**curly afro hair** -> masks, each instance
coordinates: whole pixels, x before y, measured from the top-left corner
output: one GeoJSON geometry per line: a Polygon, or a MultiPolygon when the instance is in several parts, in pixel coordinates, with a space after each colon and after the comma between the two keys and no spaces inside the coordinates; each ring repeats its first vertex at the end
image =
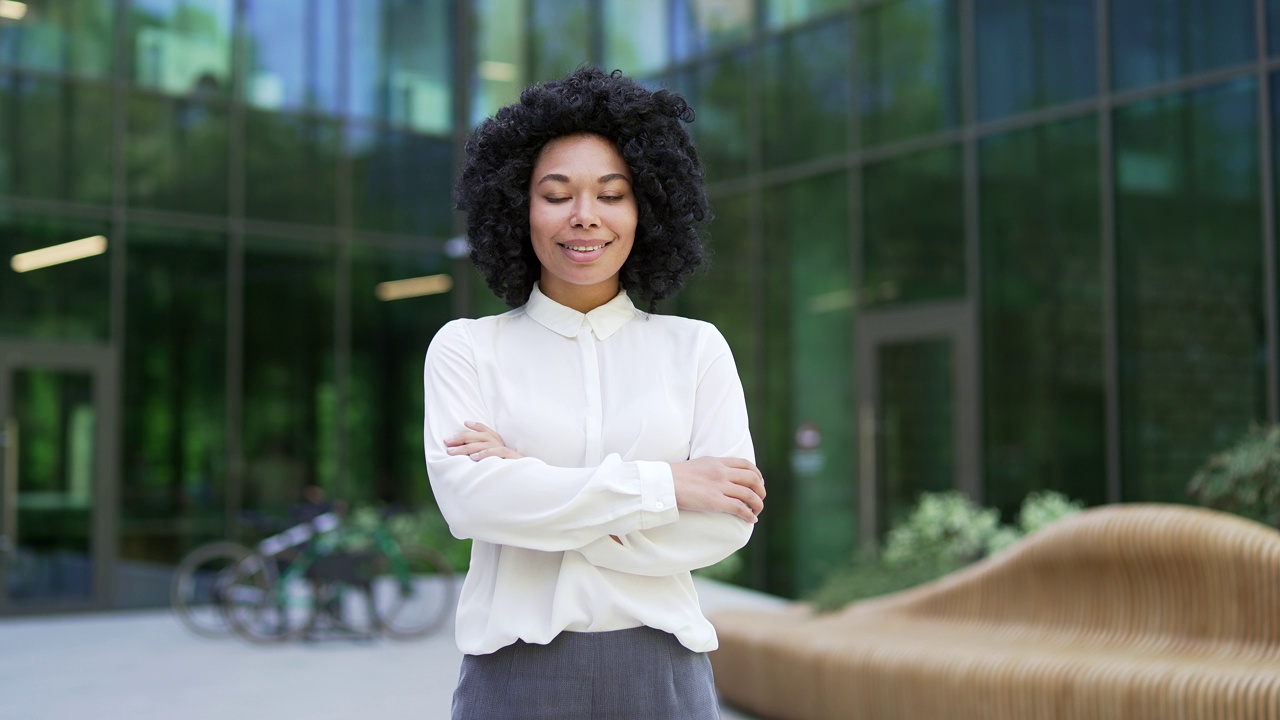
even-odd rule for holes
{"type": "Polygon", "coordinates": [[[706,254],[697,228],[712,219],[705,194],[702,164],[682,123],[692,122],[694,113],[680,94],[664,89],[649,91],[615,70],[611,75],[596,68],[582,68],[563,79],[524,89],[519,102],[503,108],[476,128],[466,143],[467,160],[454,190],[455,208],[466,212],[470,257],[494,293],[512,308],[525,304],[542,269],[530,243],[529,190],[532,172],[542,148],[552,139],[575,134],[597,134],[613,142],[631,170],[637,205],[637,228],[633,247],[620,272],[621,287],[643,298],[652,312],[658,301],[676,294],[706,254]]]}

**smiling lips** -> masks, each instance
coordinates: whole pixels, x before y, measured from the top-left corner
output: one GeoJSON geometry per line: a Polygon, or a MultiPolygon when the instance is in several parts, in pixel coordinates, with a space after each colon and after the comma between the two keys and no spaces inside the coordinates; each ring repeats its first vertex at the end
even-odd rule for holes
{"type": "Polygon", "coordinates": [[[564,243],[558,243],[568,258],[575,262],[581,263],[585,263],[593,261],[603,255],[604,250],[612,241],[591,241],[589,242],[576,242],[572,244],[564,243]]]}

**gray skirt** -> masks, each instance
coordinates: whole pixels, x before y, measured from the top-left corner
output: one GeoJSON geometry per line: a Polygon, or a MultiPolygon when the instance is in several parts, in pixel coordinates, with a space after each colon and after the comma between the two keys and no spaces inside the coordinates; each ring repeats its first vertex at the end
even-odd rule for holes
{"type": "Polygon", "coordinates": [[[453,697],[452,720],[718,720],[719,709],[708,655],[687,650],[670,633],[643,627],[617,631],[592,633],[562,632],[547,646],[518,642],[488,655],[464,655],[458,686],[453,697]]]}

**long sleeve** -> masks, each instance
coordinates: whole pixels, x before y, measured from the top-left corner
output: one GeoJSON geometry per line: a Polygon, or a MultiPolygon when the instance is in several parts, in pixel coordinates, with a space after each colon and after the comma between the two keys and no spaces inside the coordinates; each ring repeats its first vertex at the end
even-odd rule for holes
{"type": "Polygon", "coordinates": [[[669,465],[661,462],[623,461],[618,454],[608,454],[597,467],[579,468],[555,467],[531,457],[515,460],[491,458],[476,462],[465,456],[448,456],[443,440],[465,429],[463,422],[470,420],[496,425],[483,399],[480,380],[466,320],[450,322],[436,334],[427,353],[424,374],[425,409],[424,442],[427,468],[435,498],[454,535],[502,545],[552,552],[574,549],[610,535],[623,535],[673,522],[678,518],[669,465]]]}
{"type": "MultiPolygon", "coordinates": [[[[638,575],[663,576],[686,572],[716,563],[744,546],[750,538],[753,525],[728,513],[709,513],[684,511],[676,522],[652,528],[639,528],[620,536],[622,544],[609,537],[598,538],[577,550],[595,566],[638,575]]],[[[744,394],[730,349],[720,333],[709,325],[698,357],[705,365],[698,383],[695,399],[689,457],[740,457],[754,462],[754,451],[750,435],[744,394]]]]}

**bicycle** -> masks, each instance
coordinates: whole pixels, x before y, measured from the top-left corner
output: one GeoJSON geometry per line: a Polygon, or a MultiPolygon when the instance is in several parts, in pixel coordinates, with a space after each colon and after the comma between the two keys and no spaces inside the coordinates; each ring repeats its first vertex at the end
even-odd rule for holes
{"type": "Polygon", "coordinates": [[[360,530],[344,526],[335,513],[328,513],[262,541],[257,551],[229,568],[219,592],[224,617],[233,632],[255,643],[271,643],[294,639],[317,630],[323,618],[330,620],[336,628],[368,637],[380,634],[396,639],[418,638],[439,629],[450,615],[456,598],[454,574],[448,562],[436,550],[423,546],[403,547],[393,536],[386,522],[391,515],[385,511],[373,530],[360,530]]]}
{"type": "MultiPolygon", "coordinates": [[[[231,634],[231,629],[225,619],[221,595],[228,579],[228,571],[252,555],[254,551],[240,542],[225,540],[201,545],[185,555],[176,568],[170,584],[170,604],[181,623],[193,632],[204,637],[223,637],[231,634]]],[[[255,528],[261,536],[279,530],[283,523],[246,511],[240,515],[241,524],[255,528]]]]}

